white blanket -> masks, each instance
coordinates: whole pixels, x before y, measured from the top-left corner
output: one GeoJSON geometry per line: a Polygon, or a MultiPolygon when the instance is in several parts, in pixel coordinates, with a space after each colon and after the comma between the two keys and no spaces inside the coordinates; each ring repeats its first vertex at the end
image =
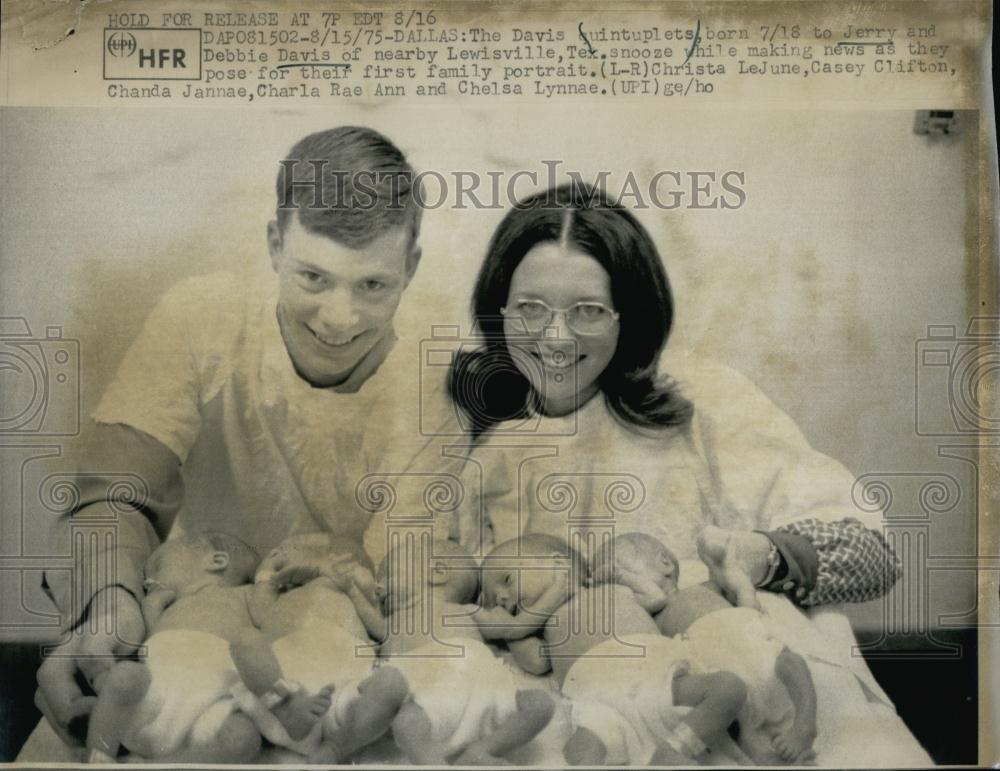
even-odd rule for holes
{"type": "MultiPolygon", "coordinates": [[[[842,768],[909,767],[932,767],[933,762],[899,717],[887,696],[875,680],[861,655],[855,652],[857,643],[847,618],[838,606],[828,606],[803,613],[784,598],[760,591],[758,599],[771,624],[772,632],[786,645],[806,659],[816,687],[818,706],[818,735],[815,745],[817,765],[842,768]]],[[[511,759],[519,765],[564,766],[561,748],[570,735],[568,702],[562,701],[550,725],[529,744],[512,755],[511,759]]],[[[19,762],[80,762],[81,756],[66,748],[43,719],[18,756],[19,762]]],[[[405,760],[389,739],[362,751],[354,761],[368,764],[404,764],[405,760]]],[[[681,561],[682,586],[707,580],[707,569],[699,561],[681,561]]],[[[540,678],[517,672],[516,676],[528,687],[555,687],[552,675],[540,678]]],[[[274,751],[261,762],[302,762],[302,756],[274,751]]]]}

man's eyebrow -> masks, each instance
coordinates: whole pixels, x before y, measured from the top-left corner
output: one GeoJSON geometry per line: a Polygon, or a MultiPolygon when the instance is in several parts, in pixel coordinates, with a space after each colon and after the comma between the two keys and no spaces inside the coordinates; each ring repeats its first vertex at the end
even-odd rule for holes
{"type": "Polygon", "coordinates": [[[293,261],[296,263],[297,267],[321,274],[325,275],[329,275],[329,272],[323,268],[310,262],[297,258],[293,261]]]}

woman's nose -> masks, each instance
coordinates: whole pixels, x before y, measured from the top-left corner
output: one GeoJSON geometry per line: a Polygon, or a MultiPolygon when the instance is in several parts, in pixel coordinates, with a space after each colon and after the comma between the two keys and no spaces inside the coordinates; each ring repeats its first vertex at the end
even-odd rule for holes
{"type": "Polygon", "coordinates": [[[575,334],[567,323],[566,311],[557,310],[553,312],[553,316],[549,323],[543,328],[542,333],[543,339],[552,341],[563,340],[575,340],[575,334]]]}

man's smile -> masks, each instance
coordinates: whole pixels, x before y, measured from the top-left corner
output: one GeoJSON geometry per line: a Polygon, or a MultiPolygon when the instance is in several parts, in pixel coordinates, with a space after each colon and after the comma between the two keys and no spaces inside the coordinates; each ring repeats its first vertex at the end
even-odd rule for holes
{"type": "Polygon", "coordinates": [[[346,348],[362,336],[365,332],[360,332],[352,335],[340,336],[336,336],[322,335],[314,330],[307,324],[302,325],[308,330],[312,337],[324,347],[335,350],[346,348]]]}

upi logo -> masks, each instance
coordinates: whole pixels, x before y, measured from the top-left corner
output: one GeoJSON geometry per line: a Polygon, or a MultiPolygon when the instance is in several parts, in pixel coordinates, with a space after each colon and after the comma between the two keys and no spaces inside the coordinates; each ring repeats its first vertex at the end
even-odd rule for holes
{"type": "Polygon", "coordinates": [[[121,31],[112,33],[108,36],[106,46],[108,52],[111,56],[118,57],[128,57],[133,55],[137,48],[137,41],[135,36],[131,32],[121,31]]]}

